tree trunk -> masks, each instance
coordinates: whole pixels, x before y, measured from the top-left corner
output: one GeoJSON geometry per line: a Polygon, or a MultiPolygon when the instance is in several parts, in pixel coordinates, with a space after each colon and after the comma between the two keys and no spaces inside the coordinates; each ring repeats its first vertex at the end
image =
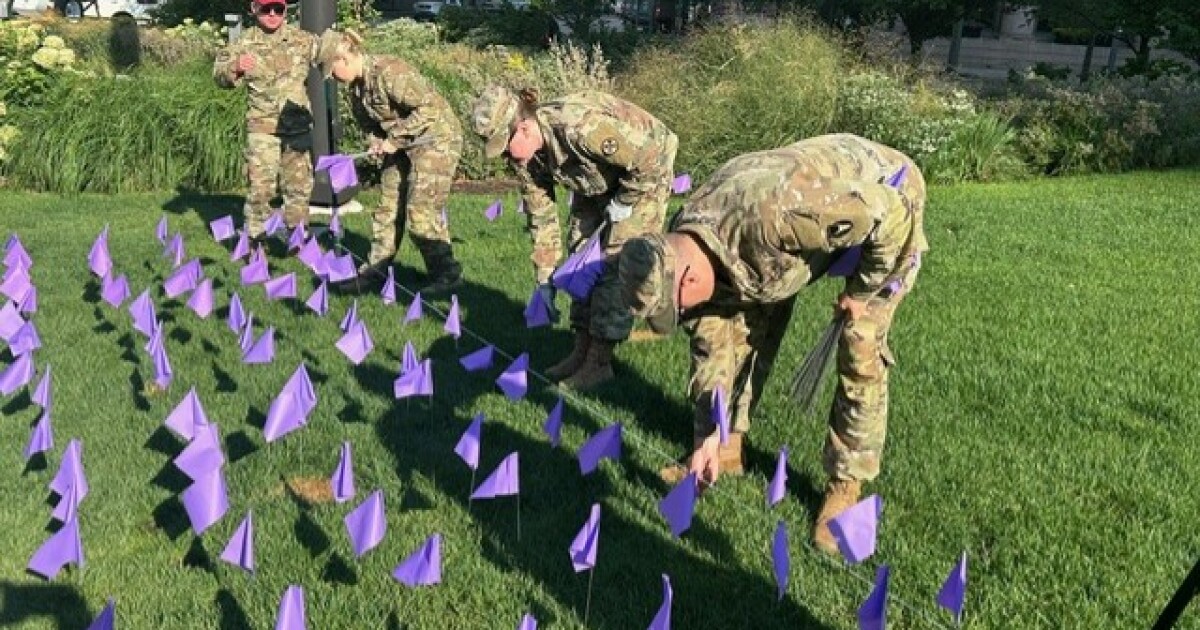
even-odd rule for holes
{"type": "Polygon", "coordinates": [[[1094,32],[1089,40],[1080,74],[1080,84],[1085,83],[1089,80],[1097,35],[1094,32]]]}

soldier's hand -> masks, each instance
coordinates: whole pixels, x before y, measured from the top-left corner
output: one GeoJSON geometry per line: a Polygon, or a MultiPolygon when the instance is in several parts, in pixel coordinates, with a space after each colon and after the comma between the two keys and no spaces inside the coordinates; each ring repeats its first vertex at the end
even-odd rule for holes
{"type": "Polygon", "coordinates": [[[845,313],[850,321],[856,321],[864,315],[867,309],[867,302],[853,299],[846,294],[841,294],[835,308],[836,313],[845,313]]]}
{"type": "Polygon", "coordinates": [[[691,459],[689,471],[696,474],[698,487],[702,490],[707,486],[714,485],[719,475],[719,444],[720,436],[719,432],[714,430],[710,436],[697,443],[691,459]]]}
{"type": "Polygon", "coordinates": [[[375,156],[380,156],[394,153],[399,149],[391,141],[378,138],[372,138],[369,146],[368,153],[375,156]]]}
{"type": "Polygon", "coordinates": [[[256,66],[256,61],[253,55],[247,53],[243,53],[236,59],[235,71],[239,74],[245,74],[253,71],[256,66]]]}

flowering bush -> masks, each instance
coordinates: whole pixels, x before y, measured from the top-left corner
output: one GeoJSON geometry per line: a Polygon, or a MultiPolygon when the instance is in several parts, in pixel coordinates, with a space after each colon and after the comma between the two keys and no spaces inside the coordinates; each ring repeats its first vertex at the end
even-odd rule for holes
{"type": "MultiPolygon", "coordinates": [[[[6,164],[10,158],[9,148],[18,137],[19,132],[16,126],[3,122],[0,126],[0,166],[6,164]]],[[[7,106],[2,102],[0,102],[0,121],[4,121],[7,117],[7,106]]]]}
{"type": "Polygon", "coordinates": [[[0,22],[0,100],[14,107],[33,105],[49,87],[55,77],[73,73],[76,60],[75,52],[58,35],[47,35],[42,25],[21,21],[0,22]]]}

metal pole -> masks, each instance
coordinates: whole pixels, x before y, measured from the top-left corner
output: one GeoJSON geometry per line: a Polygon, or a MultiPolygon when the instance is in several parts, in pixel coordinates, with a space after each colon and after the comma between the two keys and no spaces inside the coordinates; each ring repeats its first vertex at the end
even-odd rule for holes
{"type": "MultiPolygon", "coordinates": [[[[312,150],[314,165],[318,157],[336,154],[336,145],[341,131],[337,111],[337,94],[336,83],[331,79],[325,80],[318,69],[312,68],[309,74],[306,85],[314,122],[312,137],[313,143],[312,150]]],[[[336,14],[335,0],[300,0],[300,25],[303,30],[319,35],[334,25],[336,14]]],[[[357,191],[357,186],[334,194],[327,171],[315,171],[311,205],[328,208],[340,206],[351,200],[357,191]]]]}
{"type": "Polygon", "coordinates": [[[1200,591],[1200,561],[1199,559],[1190,572],[1185,578],[1176,592],[1163,611],[1153,627],[1153,630],[1167,630],[1174,627],[1176,623],[1188,605],[1200,591]]]}

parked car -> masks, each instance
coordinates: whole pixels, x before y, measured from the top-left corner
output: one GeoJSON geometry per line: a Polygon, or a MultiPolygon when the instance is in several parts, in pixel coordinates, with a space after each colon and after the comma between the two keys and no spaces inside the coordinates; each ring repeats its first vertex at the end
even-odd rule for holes
{"type": "Polygon", "coordinates": [[[478,0],[478,7],[490,10],[498,10],[507,4],[518,10],[522,10],[530,8],[531,4],[531,0],[478,0]]]}
{"type": "Polygon", "coordinates": [[[414,20],[423,21],[434,21],[444,7],[462,7],[462,0],[419,0],[413,4],[413,12],[412,16],[414,20]]]}
{"type": "Polygon", "coordinates": [[[50,10],[54,10],[68,17],[132,18],[140,22],[149,22],[152,17],[152,11],[164,4],[166,0],[12,0],[12,15],[32,15],[50,10]]]}

